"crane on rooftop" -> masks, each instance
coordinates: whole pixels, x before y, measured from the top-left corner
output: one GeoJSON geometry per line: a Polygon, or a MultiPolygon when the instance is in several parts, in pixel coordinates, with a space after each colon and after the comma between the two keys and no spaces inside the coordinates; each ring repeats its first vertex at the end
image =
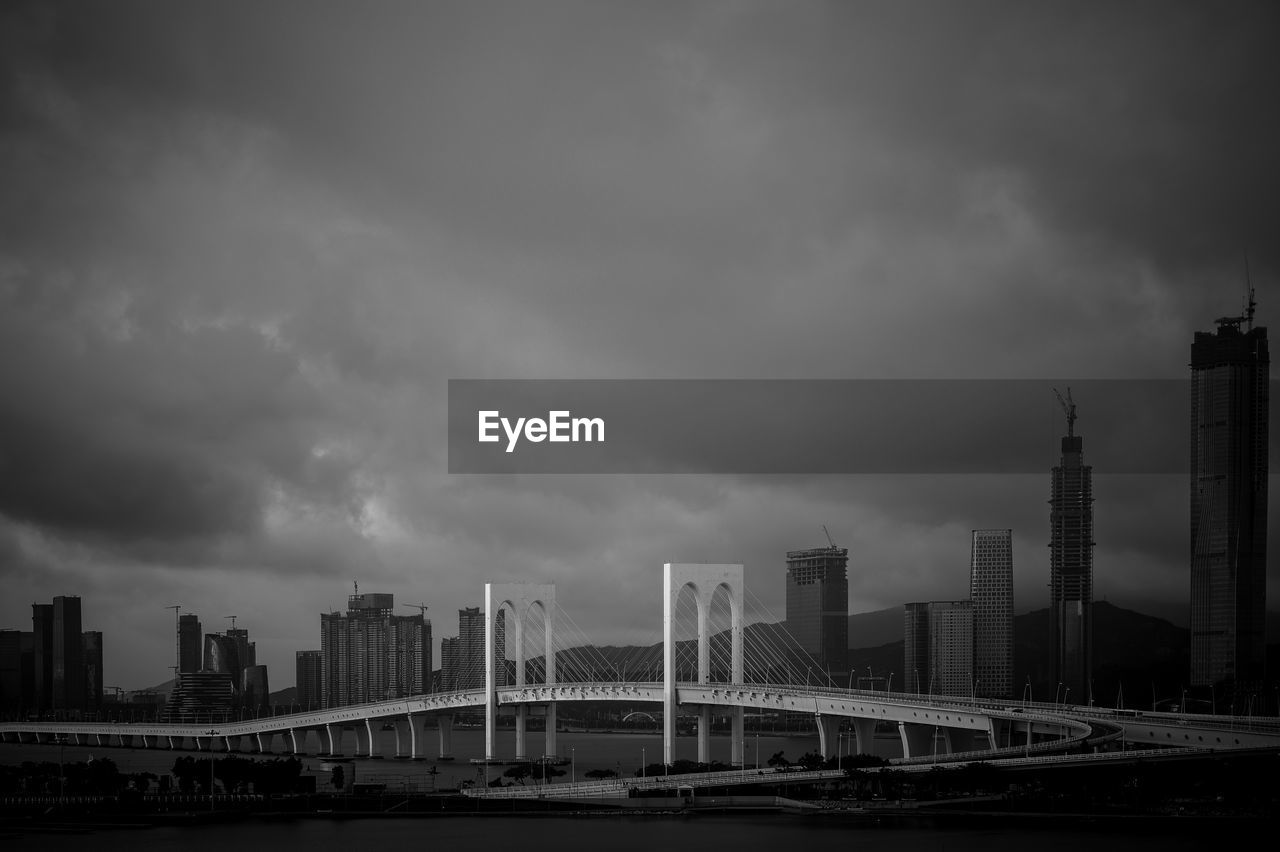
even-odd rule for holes
{"type": "Polygon", "coordinates": [[[827,538],[829,543],[830,548],[834,550],[837,547],[831,537],[827,528],[824,523],[822,527],[827,538]]]}
{"type": "Polygon", "coordinates": [[[231,631],[235,631],[235,623],[237,616],[235,615],[228,615],[223,617],[226,619],[231,619],[231,631]]]}
{"type": "Polygon", "coordinates": [[[422,602],[416,604],[408,603],[403,603],[400,605],[415,608],[419,608],[421,616],[425,617],[425,612],[429,607],[422,602]]]}
{"type": "Polygon", "coordinates": [[[1067,418],[1068,430],[1068,437],[1073,437],[1074,423],[1076,419],[1076,407],[1071,397],[1071,392],[1068,386],[1065,400],[1061,393],[1054,387],[1054,393],[1067,418]]]}

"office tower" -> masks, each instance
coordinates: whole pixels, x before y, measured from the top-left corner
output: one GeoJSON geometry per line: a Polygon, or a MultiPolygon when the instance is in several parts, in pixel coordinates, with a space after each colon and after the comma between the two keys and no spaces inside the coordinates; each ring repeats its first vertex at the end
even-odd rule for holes
{"type": "Polygon", "coordinates": [[[223,721],[230,719],[236,703],[236,697],[231,680],[225,672],[200,671],[184,673],[177,681],[161,715],[161,721],[175,723],[189,723],[223,721]]]}
{"type": "Polygon", "coordinates": [[[51,604],[32,604],[33,646],[33,691],[30,709],[41,711],[52,708],[53,652],[53,608],[51,604]]]}
{"type": "Polygon", "coordinates": [[[1264,676],[1268,459],[1269,354],[1265,327],[1253,328],[1254,304],[1251,293],[1246,316],[1218,318],[1216,333],[1196,332],[1191,349],[1190,478],[1191,648],[1190,681],[1201,687],[1232,680],[1236,689],[1253,689],[1264,676]]]}
{"type": "Polygon", "coordinates": [[[955,696],[969,695],[975,681],[974,662],[974,645],[975,625],[974,608],[971,601],[952,601],[948,602],[930,602],[929,607],[929,656],[930,690],[932,695],[955,696]]]}
{"type": "Polygon", "coordinates": [[[1050,606],[1053,682],[1063,684],[1082,704],[1092,701],[1092,635],[1093,525],[1091,467],[1083,463],[1082,438],[1074,434],[1075,406],[1068,389],[1066,400],[1059,395],[1067,420],[1067,435],[1062,438],[1060,464],[1052,468],[1050,507],[1050,606]]]}
{"type": "Polygon", "coordinates": [[[85,701],[85,683],[81,610],[81,599],[77,596],[58,596],[53,599],[53,656],[52,679],[52,708],[60,710],[83,710],[85,701]]]}
{"type": "Polygon", "coordinates": [[[915,694],[927,694],[930,681],[929,656],[930,647],[929,638],[929,604],[925,602],[906,603],[904,610],[904,638],[903,691],[915,694]]]}
{"type": "Polygon", "coordinates": [[[179,673],[193,672],[201,670],[202,664],[203,642],[202,627],[198,616],[194,614],[185,614],[178,617],[179,665],[179,673]]]}
{"type": "Polygon", "coordinates": [[[394,597],[390,594],[367,593],[350,595],[346,614],[335,612],[321,615],[322,699],[325,707],[332,707],[404,697],[428,691],[423,679],[430,667],[429,622],[422,615],[400,616],[393,615],[394,597]]]}
{"type": "Polygon", "coordinates": [[[462,688],[460,684],[460,637],[441,638],[441,671],[439,687],[441,691],[455,691],[462,688]]]}
{"type": "Polygon", "coordinates": [[[848,674],[848,587],[847,572],[848,550],[832,544],[828,547],[791,551],[786,554],[786,626],[802,650],[815,659],[825,672],[836,674],[848,674]]]}
{"type": "Polygon", "coordinates": [[[300,709],[305,710],[322,708],[322,652],[318,650],[306,650],[296,652],[296,701],[300,709]]]}
{"type": "Polygon", "coordinates": [[[269,707],[270,703],[270,693],[267,666],[254,664],[244,667],[241,685],[241,703],[243,707],[258,713],[269,707]]]}
{"type": "Polygon", "coordinates": [[[27,705],[31,697],[23,692],[23,657],[24,645],[30,646],[30,633],[4,628],[0,633],[0,712],[15,718],[27,705]]]}
{"type": "MultiPolygon", "coordinates": [[[[459,634],[456,640],[456,659],[453,669],[453,682],[457,684],[453,689],[473,689],[483,687],[485,678],[484,659],[484,630],[485,614],[477,607],[459,609],[459,634]]],[[[496,683],[501,686],[511,680],[508,676],[506,645],[505,614],[501,609],[495,622],[495,657],[496,683]]]]}
{"type": "Polygon", "coordinates": [[[1013,694],[1013,586],[1012,531],[1008,529],[972,530],[970,585],[970,600],[972,607],[973,661],[973,694],[982,697],[1008,698],[1013,694]]]}
{"type": "Polygon", "coordinates": [[[95,711],[101,709],[103,698],[103,635],[101,631],[87,631],[82,634],[82,650],[84,674],[84,709],[95,711]]]}
{"type": "Polygon", "coordinates": [[[241,661],[239,644],[234,637],[218,634],[207,634],[205,638],[202,671],[206,673],[216,673],[225,676],[231,686],[233,694],[239,696],[244,667],[241,661]]]}
{"type": "Polygon", "coordinates": [[[927,695],[970,696],[973,682],[973,609],[970,601],[909,602],[905,606],[904,629],[904,691],[927,695]]]}

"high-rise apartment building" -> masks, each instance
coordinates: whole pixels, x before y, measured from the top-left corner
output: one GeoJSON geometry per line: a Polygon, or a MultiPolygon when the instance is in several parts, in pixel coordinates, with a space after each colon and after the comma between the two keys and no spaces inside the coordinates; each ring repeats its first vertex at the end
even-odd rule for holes
{"type": "MultiPolygon", "coordinates": [[[[450,690],[472,689],[484,687],[485,671],[483,662],[485,645],[484,638],[485,614],[477,607],[459,609],[459,634],[454,640],[443,640],[452,643],[448,651],[453,657],[451,666],[445,666],[442,659],[442,688],[450,690]]],[[[495,660],[496,682],[499,686],[508,682],[505,639],[505,613],[500,610],[495,623],[495,660]]],[[[447,651],[442,641],[442,658],[447,651]]]]}
{"type": "Polygon", "coordinates": [[[441,691],[455,691],[462,688],[460,673],[460,637],[441,638],[441,671],[439,687],[441,691]]]}
{"type": "Polygon", "coordinates": [[[178,617],[179,673],[193,672],[201,670],[203,653],[203,638],[201,622],[196,614],[183,614],[178,617]]]}
{"type": "Polygon", "coordinates": [[[1053,681],[1064,686],[1084,704],[1092,699],[1092,648],[1093,504],[1091,467],[1083,463],[1082,437],[1074,434],[1075,406],[1068,388],[1067,399],[1061,401],[1066,414],[1068,434],[1062,438],[1060,463],[1052,468],[1050,506],[1050,607],[1053,681]]]}
{"type": "Polygon", "coordinates": [[[100,710],[103,700],[103,635],[101,631],[85,631],[82,635],[82,651],[84,678],[84,710],[100,710]]]}
{"type": "Polygon", "coordinates": [[[828,547],[789,551],[786,555],[786,627],[805,653],[815,659],[824,671],[833,674],[848,674],[848,657],[848,585],[847,572],[848,550],[832,545],[828,547]]]}
{"type": "Polygon", "coordinates": [[[972,606],[973,658],[973,694],[981,697],[1012,698],[1013,684],[1013,578],[1012,533],[1010,529],[972,530],[970,585],[970,601],[972,606]]]}
{"type": "Polygon", "coordinates": [[[46,710],[52,708],[53,656],[53,604],[32,604],[33,690],[29,709],[46,710]]]}
{"type": "Polygon", "coordinates": [[[1254,307],[1251,293],[1246,316],[1220,318],[1216,333],[1196,332],[1191,349],[1190,478],[1191,651],[1190,681],[1200,687],[1233,681],[1236,690],[1254,687],[1264,677],[1268,468],[1269,355],[1266,328],[1252,326],[1254,307]]]}
{"type": "Polygon", "coordinates": [[[328,707],[383,700],[425,693],[430,690],[431,654],[431,622],[422,615],[398,616],[393,614],[394,598],[391,594],[366,593],[348,596],[348,610],[344,615],[336,612],[321,615],[322,701],[328,707]]]}
{"type": "Polygon", "coordinates": [[[904,691],[926,695],[969,696],[973,685],[973,609],[970,601],[909,602],[905,607],[904,628],[904,691]]]}
{"type": "Polygon", "coordinates": [[[81,599],[77,596],[58,596],[53,599],[53,653],[52,676],[52,708],[56,710],[85,709],[85,681],[81,608],[81,599]]]}
{"type": "Polygon", "coordinates": [[[296,702],[303,711],[322,707],[322,652],[318,650],[304,650],[296,652],[296,702]]]}

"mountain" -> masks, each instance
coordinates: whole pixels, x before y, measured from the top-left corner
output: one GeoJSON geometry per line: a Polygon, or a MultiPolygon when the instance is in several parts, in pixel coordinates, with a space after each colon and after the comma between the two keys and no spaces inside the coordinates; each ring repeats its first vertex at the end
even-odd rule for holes
{"type": "Polygon", "coordinates": [[[880,610],[848,615],[848,647],[861,649],[879,646],[902,640],[904,627],[904,607],[898,606],[880,610]]]}

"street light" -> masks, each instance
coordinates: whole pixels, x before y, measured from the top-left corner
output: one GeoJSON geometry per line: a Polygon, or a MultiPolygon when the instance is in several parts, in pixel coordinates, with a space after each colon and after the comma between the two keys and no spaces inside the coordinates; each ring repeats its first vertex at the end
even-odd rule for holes
{"type": "Polygon", "coordinates": [[[213,737],[217,734],[216,730],[211,729],[203,732],[210,737],[209,744],[210,778],[210,812],[214,812],[214,769],[213,746],[213,737]]]}
{"type": "Polygon", "coordinates": [[[891,694],[892,690],[892,683],[894,672],[891,672],[887,683],[886,692],[891,694]]]}
{"type": "Polygon", "coordinates": [[[641,767],[642,771],[642,778],[646,777],[646,766],[645,749],[646,748],[642,747],[642,763],[641,767]]]}
{"type": "Polygon", "coordinates": [[[576,761],[575,748],[571,745],[571,782],[576,784],[576,761]]]}

